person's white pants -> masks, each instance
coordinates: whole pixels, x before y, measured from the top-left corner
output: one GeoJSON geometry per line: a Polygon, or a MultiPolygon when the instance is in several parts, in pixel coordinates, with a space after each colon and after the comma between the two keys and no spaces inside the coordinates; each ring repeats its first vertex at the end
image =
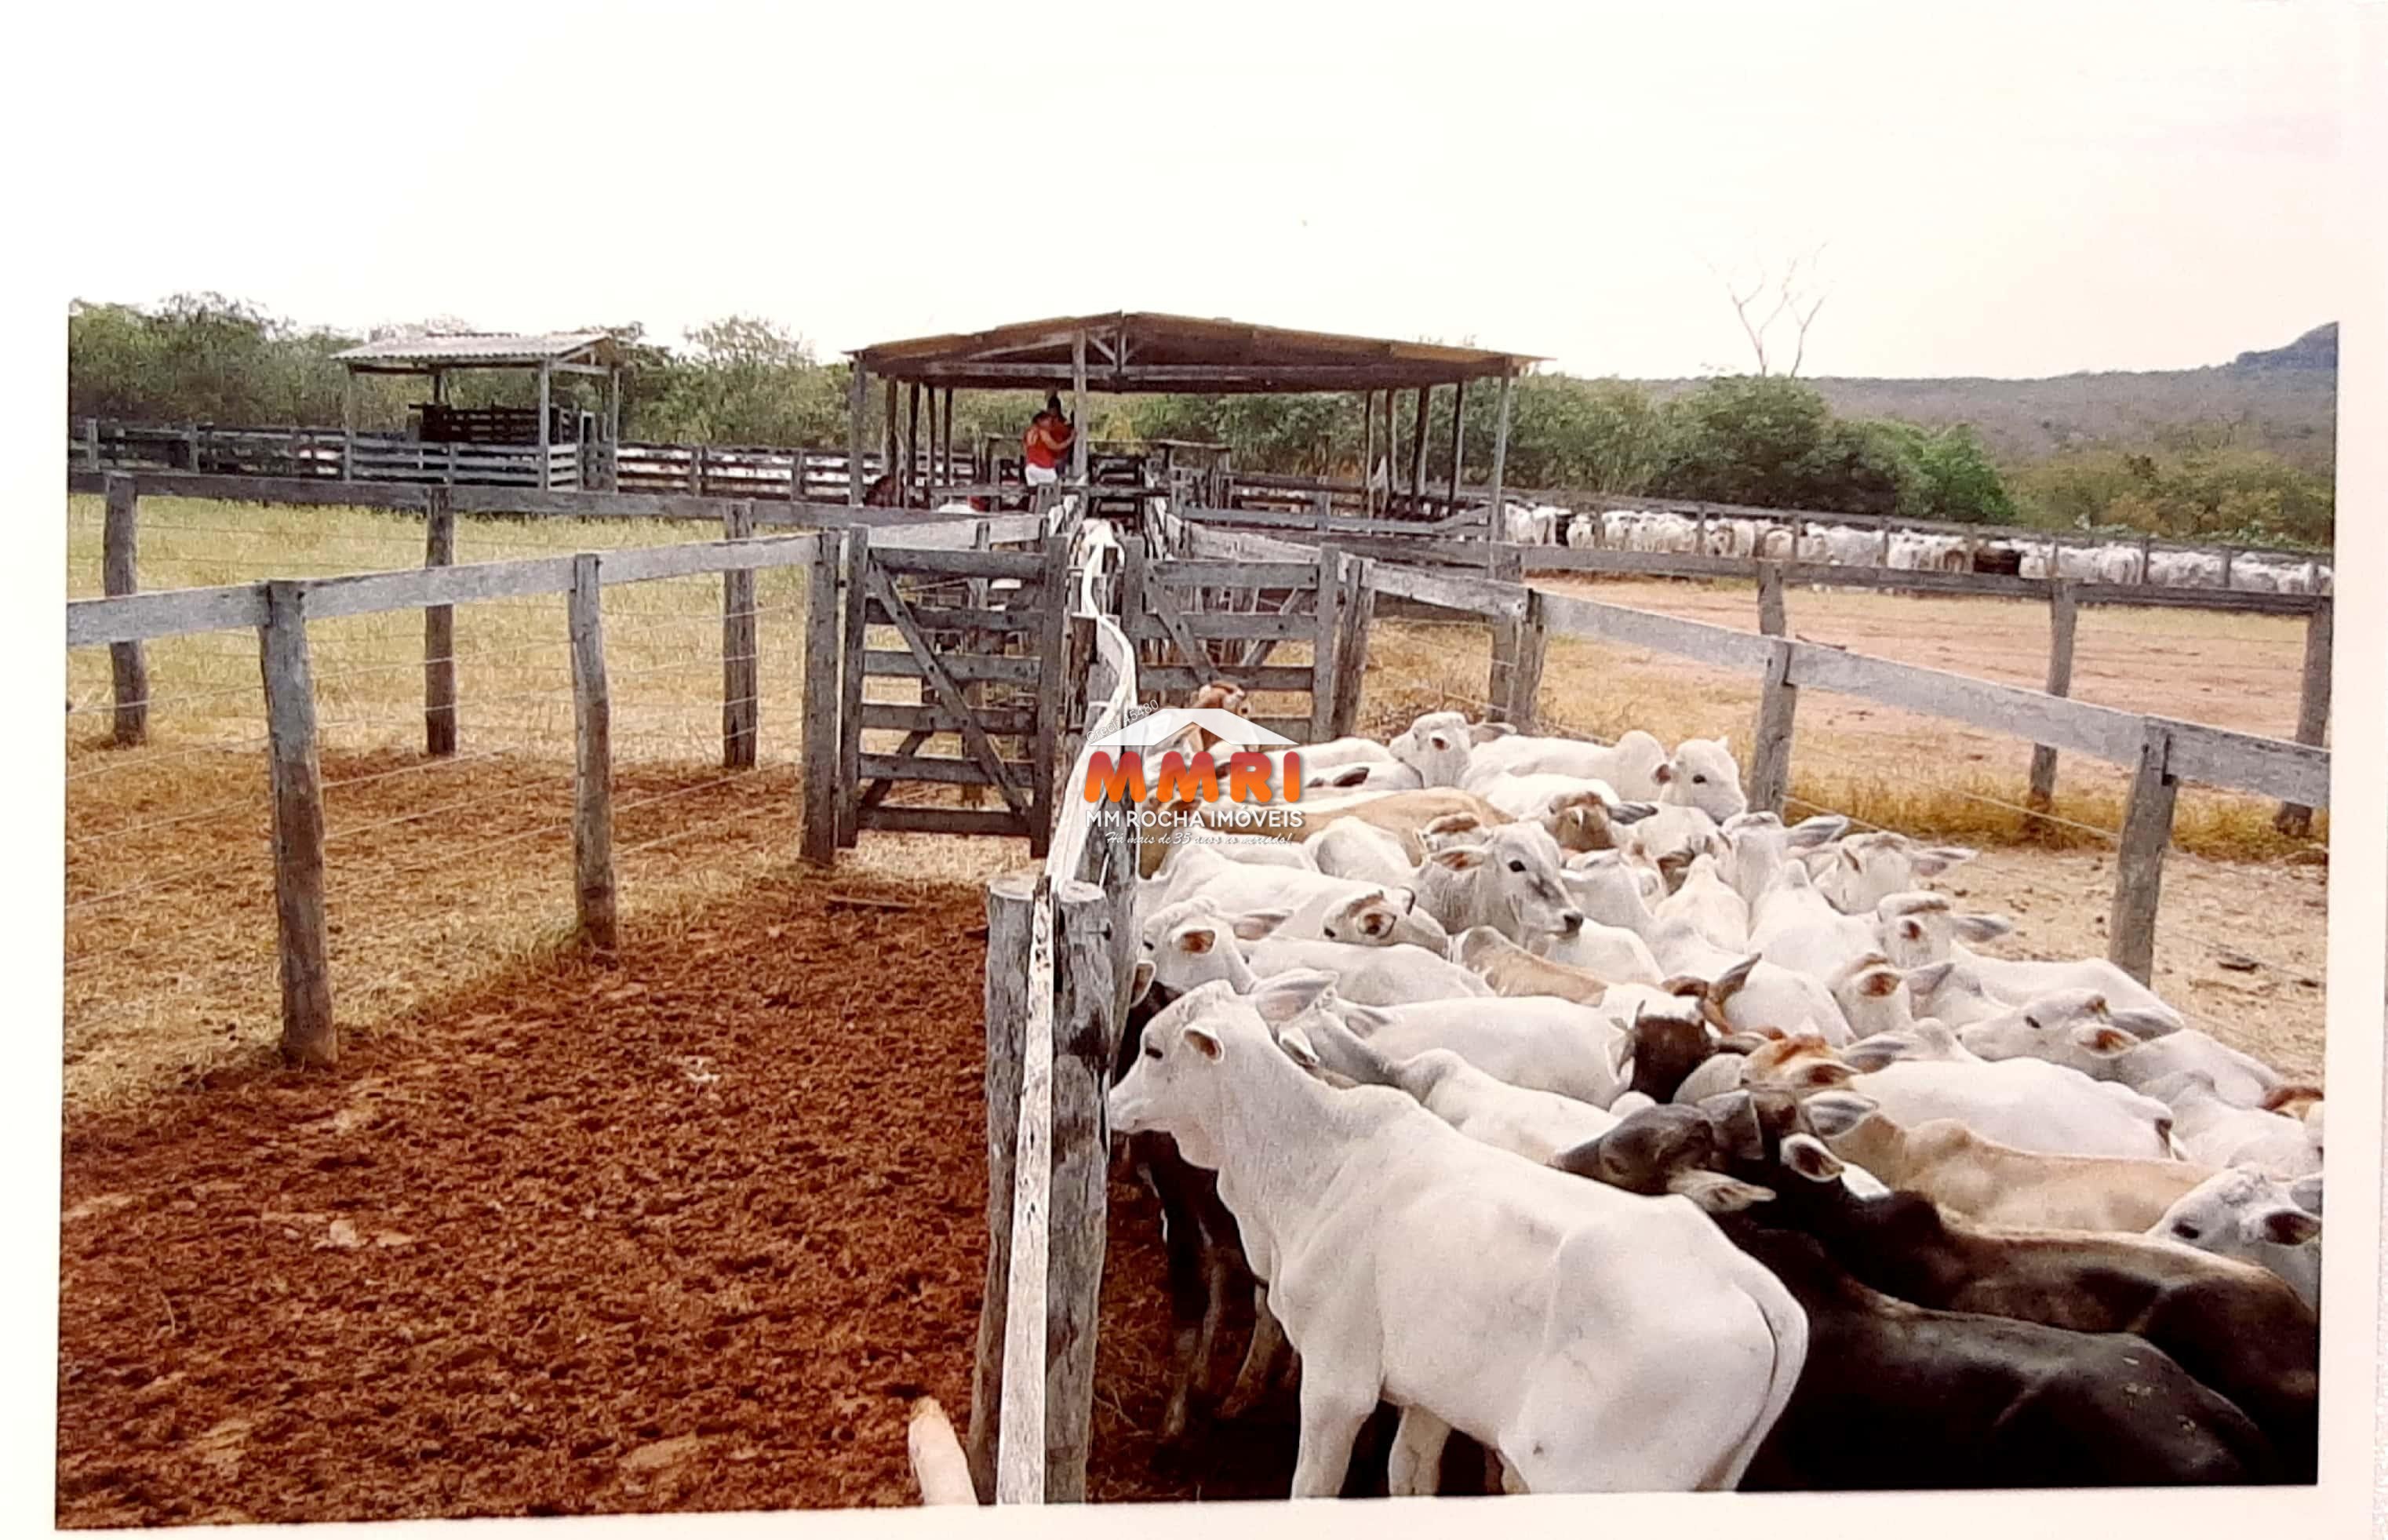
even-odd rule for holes
{"type": "Polygon", "coordinates": [[[1058,467],[1041,467],[1032,464],[1024,466],[1024,481],[1029,486],[1051,485],[1058,483],[1058,467]]]}

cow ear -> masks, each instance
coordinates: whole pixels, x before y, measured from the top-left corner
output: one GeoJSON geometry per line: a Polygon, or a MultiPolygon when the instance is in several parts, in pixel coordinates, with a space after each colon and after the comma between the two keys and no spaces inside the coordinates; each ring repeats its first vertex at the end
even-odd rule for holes
{"type": "Polygon", "coordinates": [[[1662,786],[1671,782],[1676,776],[1678,772],[1671,762],[1662,761],[1652,770],[1652,780],[1662,786]]]}
{"type": "Polygon", "coordinates": [[[1937,991],[1947,980],[1955,964],[1954,960],[1949,960],[1905,971],[1902,976],[1914,996],[1927,996],[1937,991]]]}
{"type": "Polygon", "coordinates": [[[1895,1037],[1878,1036],[1856,1041],[1840,1050],[1843,1059],[1853,1069],[1861,1073],[1875,1073],[1907,1056],[1909,1045],[1895,1037]]]}
{"type": "Polygon", "coordinates": [[[1150,992],[1156,972],[1154,965],[1150,960],[1138,960],[1135,964],[1132,977],[1130,998],[1130,1004],[1140,1003],[1150,992]]]}
{"type": "Polygon", "coordinates": [[[1516,732],[1514,725],[1503,722],[1483,722],[1471,725],[1470,731],[1471,743],[1480,745],[1496,739],[1510,735],[1516,732]]]}
{"type": "Polygon", "coordinates": [[[1754,1097],[1744,1090],[1720,1096],[1702,1105],[1729,1153],[1738,1160],[1758,1161],[1764,1156],[1764,1133],[1754,1097]]]}
{"type": "Polygon", "coordinates": [[[1969,913],[1954,916],[1954,931],[1959,937],[1968,941],[1984,942],[2000,938],[2013,932],[2013,921],[2003,915],[1969,913]]]}
{"type": "Polygon", "coordinates": [[[1824,1182],[1836,1179],[1845,1168],[1843,1163],[1814,1137],[1807,1134],[1796,1134],[1785,1139],[1782,1148],[1782,1161],[1791,1171],[1810,1181],[1824,1182]]]}
{"type": "Polygon", "coordinates": [[[1370,767],[1365,763],[1341,770],[1320,783],[1332,788],[1346,788],[1362,785],[1370,778],[1370,767]]]}
{"type": "Polygon", "coordinates": [[[1827,844],[1844,834],[1848,826],[1848,819],[1840,815],[1820,814],[1802,821],[1788,831],[1787,846],[1793,849],[1808,849],[1827,844]]]}
{"type": "Polygon", "coordinates": [[[1236,917],[1232,923],[1233,934],[1240,940],[1258,941],[1271,935],[1289,918],[1291,911],[1286,909],[1265,909],[1248,911],[1236,917]]]}
{"type": "Polygon", "coordinates": [[[1461,872],[1474,869],[1483,864],[1486,856],[1480,847],[1470,846],[1448,846],[1435,851],[1429,859],[1433,863],[1454,872],[1461,872]]]}
{"type": "Polygon", "coordinates": [[[2242,1234],[2244,1241],[2283,1246],[2297,1246],[2319,1239],[2323,1223],[2320,1218],[2299,1208],[2280,1206],[2246,1215],[2242,1222],[2242,1234]]]}
{"type": "Polygon", "coordinates": [[[1871,970],[1861,977],[1860,992],[1867,998],[1886,998],[1895,994],[1903,981],[1897,973],[1886,968],[1871,970]]]}
{"type": "Polygon", "coordinates": [[[1188,1026],[1184,1030],[1183,1040],[1206,1060],[1215,1062],[1223,1058],[1224,1045],[1216,1036],[1199,1026],[1188,1026]]]}
{"type": "Polygon", "coordinates": [[[1977,853],[1974,848],[1957,846],[1936,846],[1920,850],[1913,859],[1913,870],[1918,876],[1937,875],[1955,866],[1973,859],[1977,853]]]}
{"type": "Polygon", "coordinates": [[[2102,1024],[2087,1024],[2074,1028],[2070,1035],[2072,1043],[2099,1058],[2116,1057],[2138,1046],[2140,1040],[2128,1034],[2102,1024]]]}
{"type": "Polygon", "coordinates": [[[1810,1126],[1818,1137],[1829,1139],[1850,1133],[1876,1112],[1878,1104],[1872,1099],[1852,1091],[1839,1090],[1820,1093],[1808,1099],[1799,1108],[1810,1126]]]}
{"type": "Polygon", "coordinates": [[[1388,900],[1395,904],[1404,914],[1415,913],[1417,897],[1416,889],[1405,885],[1385,890],[1388,900]]]}
{"type": "Polygon", "coordinates": [[[1289,1059],[1308,1071],[1317,1071],[1323,1066],[1306,1035],[1299,1028],[1291,1028],[1278,1035],[1277,1041],[1289,1059]]]}
{"type": "Polygon", "coordinates": [[[1772,1190],[1706,1170],[1683,1171],[1670,1177],[1667,1185],[1669,1192],[1686,1197],[1708,1214],[1728,1214],[1746,1209],[1758,1203],[1771,1201],[1776,1196],[1772,1190]]]}
{"type": "Polygon", "coordinates": [[[1633,1044],[1631,1033],[1620,1033],[1610,1040],[1605,1050],[1611,1077],[1621,1079],[1626,1075],[1626,1066],[1631,1061],[1633,1044]]]}
{"type": "Polygon", "coordinates": [[[1175,939],[1175,944],[1181,951],[1188,955],[1203,955],[1213,951],[1217,940],[1217,932],[1214,926],[1205,924],[1188,927],[1180,932],[1175,939]]]}

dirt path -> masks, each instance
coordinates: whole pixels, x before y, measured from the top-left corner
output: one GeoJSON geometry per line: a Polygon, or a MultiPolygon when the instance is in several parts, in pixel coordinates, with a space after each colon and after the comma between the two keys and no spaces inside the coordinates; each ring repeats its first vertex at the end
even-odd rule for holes
{"type": "Polygon", "coordinates": [[[71,1526],[881,1505],[911,1502],[904,1434],[908,1398],[927,1393],[963,1415],[983,1264],[982,897],[977,886],[901,887],[845,874],[834,885],[781,877],[703,914],[660,945],[630,945],[620,966],[526,967],[360,1044],[336,1076],[227,1070],[199,1088],[70,1120],[64,1152],[57,1519],[71,1526]],[[840,908],[839,892],[915,908],[840,908]]]}

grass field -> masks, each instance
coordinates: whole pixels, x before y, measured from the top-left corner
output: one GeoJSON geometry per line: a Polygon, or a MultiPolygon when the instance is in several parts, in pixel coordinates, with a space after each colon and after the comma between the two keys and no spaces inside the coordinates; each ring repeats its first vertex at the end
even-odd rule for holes
{"type": "MultiPolygon", "coordinates": [[[[344,1031],[375,1032],[418,1002],[559,942],[570,929],[570,687],[561,598],[472,605],[456,615],[461,753],[441,762],[422,757],[422,621],[413,612],[324,621],[311,629],[323,739],[336,999],[344,1031]]],[[[272,1044],[277,1028],[262,717],[254,635],[231,632],[149,643],[151,745],[133,752],[108,746],[110,679],[105,649],[81,649],[68,658],[66,1050],[70,1102],[101,1104],[188,1081],[272,1044]]],[[[782,570],[758,577],[760,770],[739,776],[720,771],[720,581],[704,577],[611,589],[605,598],[608,669],[615,700],[618,879],[627,918],[667,926],[791,859],[796,838],[804,579],[782,570]]],[[[2030,937],[2039,948],[2102,952],[2104,835],[2120,821],[2121,772],[2068,756],[2051,825],[2026,841],[2020,805],[2029,746],[2010,739],[1810,693],[1801,703],[1792,784],[1797,799],[1914,833],[2005,847],[1973,869],[1987,898],[2038,903],[2030,937]]],[[[2271,834],[2267,803],[2191,787],[2181,796],[2179,874],[2169,880],[2160,935],[2160,983],[2220,1013],[2251,1003],[2318,1059],[2319,1024],[2318,929],[2267,937],[2266,995],[2242,999],[2250,977],[2213,970],[2252,894],[2299,920],[2321,887],[2319,868],[2286,864],[2305,851],[2271,834]]],[[[2165,611],[2088,611],[2075,672],[2079,697],[2284,735],[2293,717],[2300,643],[2297,621],[2165,611]]],[[[142,586],[161,589],[418,566],[421,520],[391,514],[144,499],[142,586]]],[[[1607,735],[1637,724],[1668,738],[1721,734],[1746,752],[1758,681],[1633,651],[1556,639],[1545,675],[1542,713],[1554,728],[1607,735]]],[[[1803,592],[1789,598],[1795,633],[1902,659],[2031,685],[2044,668],[2045,612],[2026,604],[1803,592]]],[[[1395,732],[1419,710],[1481,703],[1490,647],[1484,627],[1385,623],[1374,629],[1362,730],[1395,732]]],[[[713,538],[709,527],[643,520],[466,519],[458,524],[459,562],[713,538]]],[[[1023,858],[1016,843],[872,834],[848,861],[905,880],[970,879],[1023,858]]],[[[1597,597],[1754,630],[1754,601],[1746,586],[1596,582],[1597,597]]],[[[70,500],[69,594],[98,592],[100,505],[70,500]]],[[[873,696],[904,699],[908,681],[873,681],[873,696]]]]}

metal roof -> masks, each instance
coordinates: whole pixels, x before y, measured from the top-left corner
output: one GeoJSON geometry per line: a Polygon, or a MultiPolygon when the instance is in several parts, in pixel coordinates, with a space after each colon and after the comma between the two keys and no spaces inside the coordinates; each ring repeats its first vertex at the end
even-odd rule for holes
{"type": "Polygon", "coordinates": [[[1158,392],[1213,393],[1335,391],[1414,388],[1523,373],[1539,356],[1480,349],[1363,337],[1149,312],[1114,312],[1023,323],[990,330],[883,343],[854,350],[850,356],[870,374],[896,381],[969,388],[1068,388],[1072,382],[1074,338],[1084,333],[1088,388],[1110,393],[1158,392]]]}
{"type": "Polygon", "coordinates": [[[618,348],[610,335],[600,331],[556,334],[456,333],[390,338],[366,343],[334,355],[348,365],[392,365],[413,370],[438,367],[533,367],[543,363],[583,362],[610,367],[620,363],[618,348]]]}

